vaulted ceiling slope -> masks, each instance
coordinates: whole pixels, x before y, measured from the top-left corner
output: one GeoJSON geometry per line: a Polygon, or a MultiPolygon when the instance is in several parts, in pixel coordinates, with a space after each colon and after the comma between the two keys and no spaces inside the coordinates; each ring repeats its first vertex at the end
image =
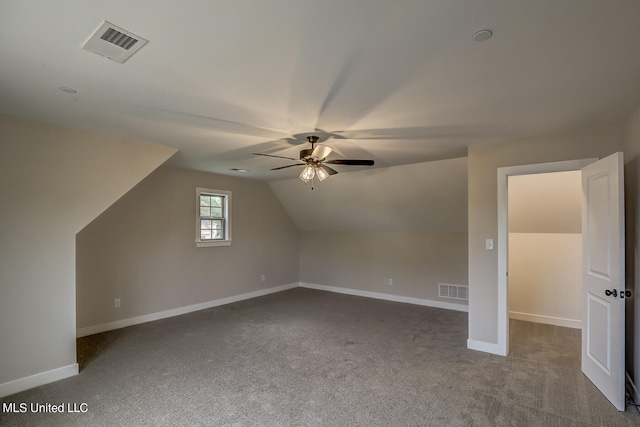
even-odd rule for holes
{"type": "Polygon", "coordinates": [[[464,156],[468,145],[623,122],[640,102],[640,57],[637,53],[640,36],[640,1],[566,0],[562,1],[502,0],[379,1],[275,0],[158,2],[154,1],[2,0],[0,8],[0,112],[95,131],[164,144],[181,150],[170,162],[176,166],[228,174],[232,168],[247,169],[249,178],[276,180],[295,177],[299,168],[269,171],[284,164],[277,159],[251,155],[258,152],[296,157],[308,133],[319,134],[339,157],[372,159],[381,167],[464,156]],[[82,46],[105,20],[150,41],[122,65],[84,50],[82,46]],[[489,28],[494,36],[483,43],[472,40],[473,33],[489,28]],[[62,91],[61,86],[75,89],[75,94],[62,91]]]}
{"type": "Polygon", "coordinates": [[[350,174],[354,179],[331,178],[316,184],[312,191],[310,182],[306,186],[296,179],[274,181],[268,183],[300,231],[319,231],[384,232],[467,233],[467,157],[439,161],[359,171],[350,174]]]}

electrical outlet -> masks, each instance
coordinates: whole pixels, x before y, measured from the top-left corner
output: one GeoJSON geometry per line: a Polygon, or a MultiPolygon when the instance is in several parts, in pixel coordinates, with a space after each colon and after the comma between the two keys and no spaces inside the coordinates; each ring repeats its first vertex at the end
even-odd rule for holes
{"type": "Polygon", "coordinates": [[[262,274],[261,276],[261,280],[263,283],[266,279],[266,278],[265,274],[262,274]]]}
{"type": "Polygon", "coordinates": [[[384,284],[387,285],[392,286],[393,284],[393,279],[391,278],[385,278],[384,280],[384,284]]]}
{"type": "Polygon", "coordinates": [[[121,306],[121,300],[118,298],[114,300],[114,307],[116,308],[120,308],[121,306]]]}
{"type": "Polygon", "coordinates": [[[393,285],[393,280],[394,279],[390,278],[388,280],[388,285],[391,286],[393,285]]]}
{"type": "Polygon", "coordinates": [[[494,242],[493,239],[486,239],[485,245],[487,250],[493,250],[494,246],[494,242]]]}

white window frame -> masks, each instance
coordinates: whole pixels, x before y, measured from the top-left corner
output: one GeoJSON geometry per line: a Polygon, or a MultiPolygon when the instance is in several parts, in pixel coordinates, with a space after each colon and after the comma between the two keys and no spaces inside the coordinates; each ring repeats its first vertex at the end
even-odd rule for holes
{"type": "Polygon", "coordinates": [[[232,242],[231,231],[231,218],[232,196],[231,191],[203,188],[198,187],[196,190],[196,218],[195,222],[196,230],[196,236],[195,243],[197,247],[230,246],[232,242]],[[201,237],[200,195],[210,195],[222,197],[225,199],[223,211],[224,235],[224,239],[208,240],[202,240],[201,237]]]}

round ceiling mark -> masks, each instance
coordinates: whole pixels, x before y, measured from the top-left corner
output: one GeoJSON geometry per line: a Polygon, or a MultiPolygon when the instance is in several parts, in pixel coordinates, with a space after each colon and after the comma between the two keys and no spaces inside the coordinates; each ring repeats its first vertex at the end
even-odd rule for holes
{"type": "Polygon", "coordinates": [[[472,39],[479,42],[484,41],[485,41],[492,37],[493,33],[491,30],[485,29],[477,32],[473,35],[472,39]]]}
{"type": "Polygon", "coordinates": [[[66,93],[71,94],[77,94],[78,91],[75,89],[68,87],[59,87],[60,90],[66,93]]]}

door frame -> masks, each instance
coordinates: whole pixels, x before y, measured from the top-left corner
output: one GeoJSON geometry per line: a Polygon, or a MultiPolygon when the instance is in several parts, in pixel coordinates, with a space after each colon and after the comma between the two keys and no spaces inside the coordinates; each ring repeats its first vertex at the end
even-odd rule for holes
{"type": "Polygon", "coordinates": [[[498,225],[497,247],[498,251],[498,320],[497,324],[498,332],[498,341],[497,346],[499,355],[505,356],[509,354],[509,321],[508,298],[508,182],[509,176],[536,174],[581,170],[585,166],[598,160],[598,157],[575,160],[502,167],[497,169],[498,225]]]}

